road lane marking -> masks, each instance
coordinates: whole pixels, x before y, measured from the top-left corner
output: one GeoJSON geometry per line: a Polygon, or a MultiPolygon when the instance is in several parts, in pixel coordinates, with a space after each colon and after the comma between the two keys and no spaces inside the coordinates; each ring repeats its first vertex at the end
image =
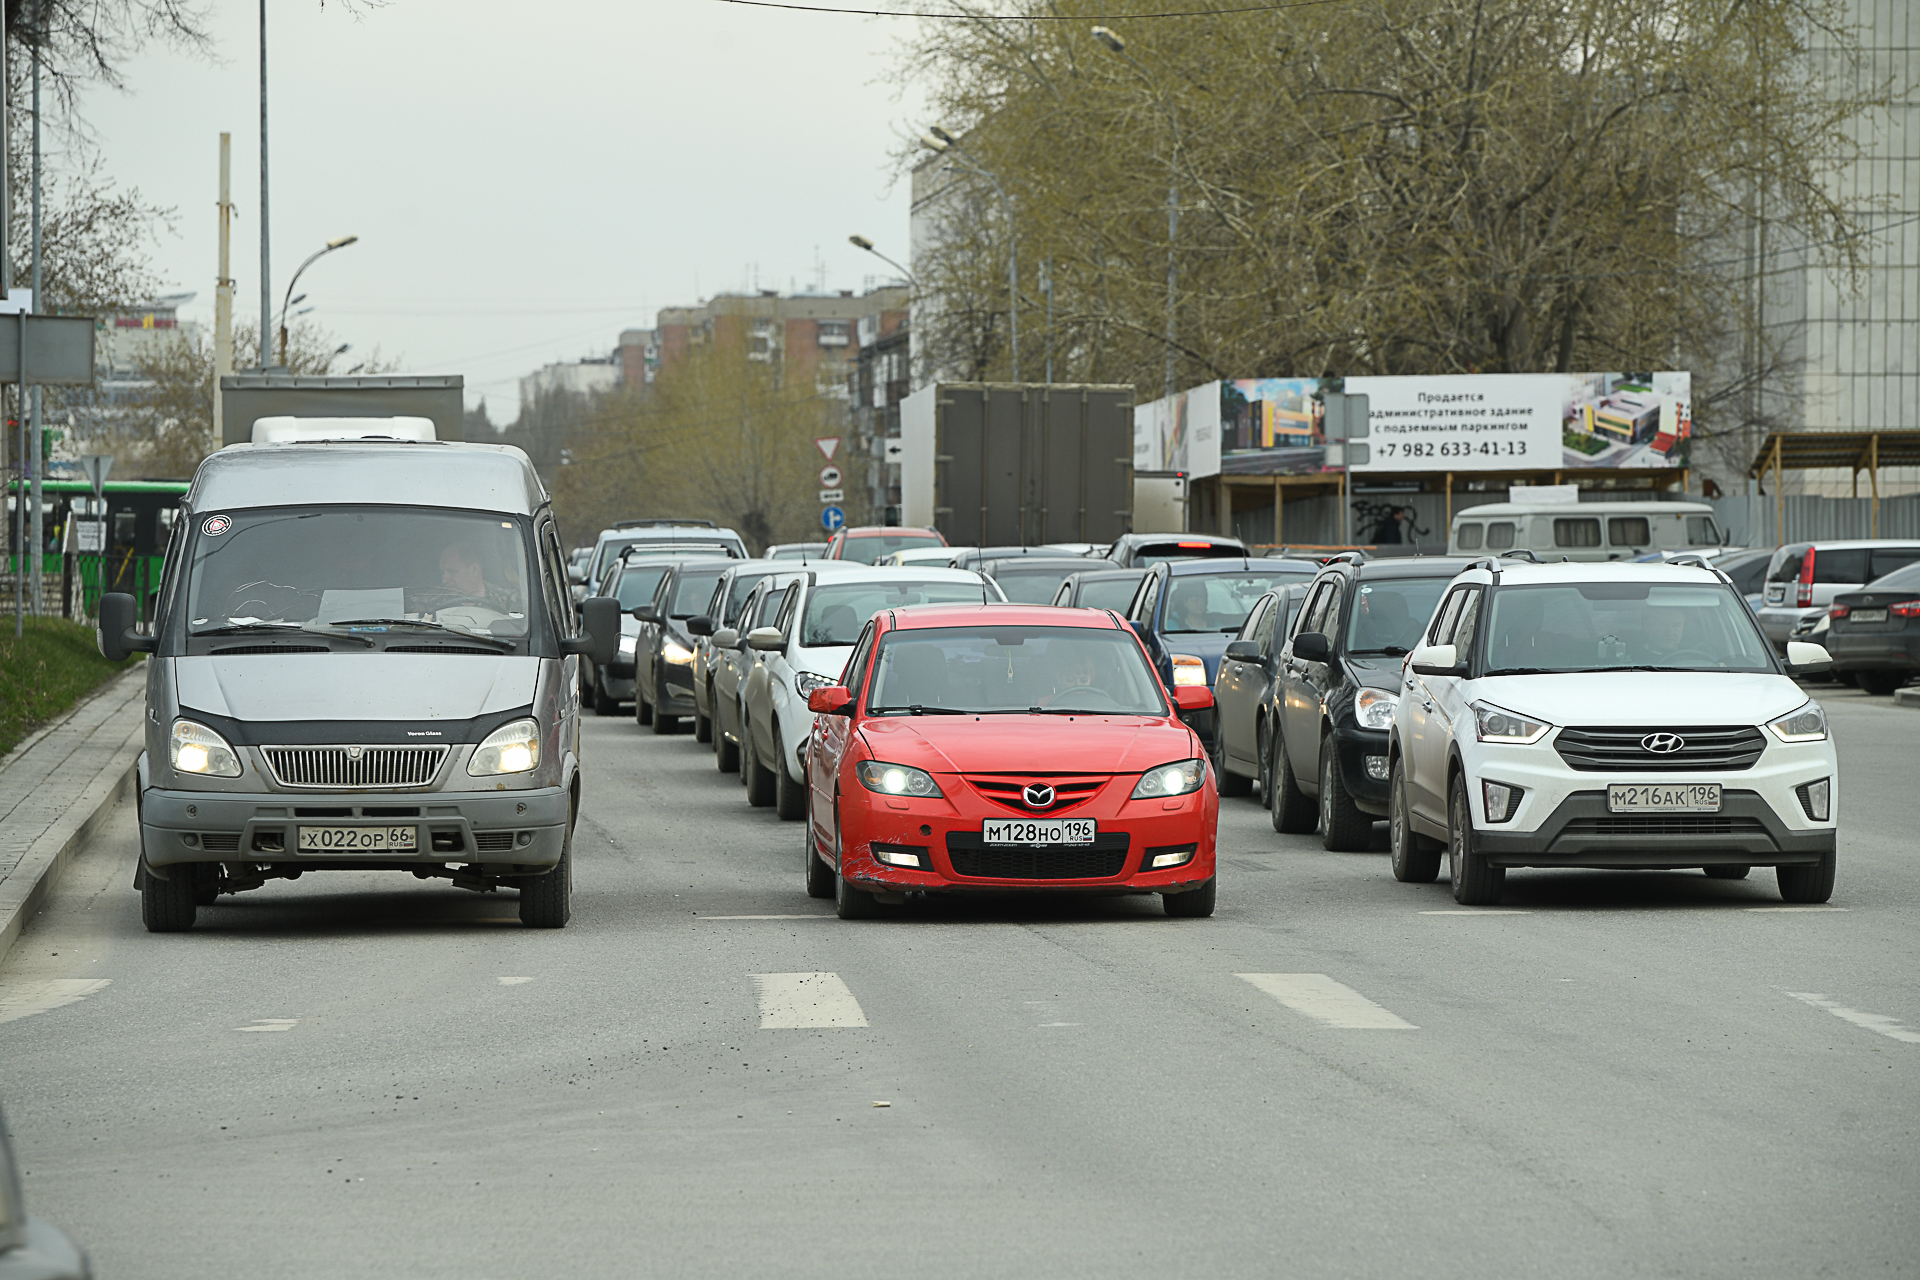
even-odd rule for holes
{"type": "Polygon", "coordinates": [[[1749,907],[1744,909],[1751,912],[1769,913],[1846,912],[1849,908],[1819,905],[1803,905],[1801,906],[1769,906],[1749,907]]]}
{"type": "Polygon", "coordinates": [[[299,1022],[298,1018],[263,1018],[254,1020],[253,1025],[232,1029],[239,1032],[288,1032],[299,1022]]]}
{"type": "Polygon", "coordinates": [[[56,979],[12,982],[0,986],[0,1023],[9,1022],[77,1002],[109,985],[112,979],[56,979]]]}
{"type": "Polygon", "coordinates": [[[534,980],[531,976],[499,976],[496,981],[503,986],[513,986],[526,984],[534,980]]]}
{"type": "Polygon", "coordinates": [[[1242,973],[1236,975],[1295,1011],[1337,1029],[1419,1029],[1361,994],[1323,974],[1264,974],[1242,973]]]}
{"type": "Polygon", "coordinates": [[[746,915],[711,915],[695,916],[699,920],[723,920],[727,921],[748,920],[800,920],[815,919],[824,920],[838,918],[834,915],[822,913],[807,913],[805,914],[768,914],[746,915]]]}
{"type": "Polygon", "coordinates": [[[1466,916],[1488,916],[1530,914],[1531,910],[1515,909],[1461,908],[1463,909],[1441,909],[1422,910],[1417,913],[1425,915],[1466,916]]]}
{"type": "Polygon", "coordinates": [[[1899,1020],[1883,1015],[1873,1014],[1848,1007],[1817,993],[1787,991],[1786,994],[1815,1008],[1829,1013],[1864,1029],[1900,1042],[1920,1044],[1920,1033],[1905,1027],[1899,1020]]]}
{"type": "Polygon", "coordinates": [[[865,1027],[870,1024],[852,993],[837,973],[829,972],[750,974],[757,986],[762,1029],[795,1029],[837,1027],[865,1027]]]}

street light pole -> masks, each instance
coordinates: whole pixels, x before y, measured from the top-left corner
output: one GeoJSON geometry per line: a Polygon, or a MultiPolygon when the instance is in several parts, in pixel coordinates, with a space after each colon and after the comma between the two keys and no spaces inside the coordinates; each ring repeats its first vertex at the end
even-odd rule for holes
{"type": "Polygon", "coordinates": [[[1093,37],[1105,47],[1128,62],[1146,83],[1167,115],[1169,124],[1169,182],[1167,202],[1168,231],[1164,395],[1169,398],[1176,392],[1176,358],[1177,240],[1179,205],[1177,173],[1177,154],[1179,143],[1178,121],[1171,105],[1155,85],[1153,79],[1139,61],[1127,52],[1124,40],[1106,26],[1095,26],[1092,30],[1093,37]]]}
{"type": "Polygon", "coordinates": [[[978,163],[954,136],[938,126],[932,126],[921,142],[937,153],[954,152],[970,171],[986,179],[994,186],[1002,201],[1008,225],[1009,247],[1008,269],[1009,281],[1009,339],[1013,382],[1021,381],[1018,329],[1018,269],[1017,238],[1013,202],[1001,179],[978,163]]]}
{"type": "Polygon", "coordinates": [[[911,272],[900,264],[886,255],[879,252],[871,240],[861,235],[855,234],[848,237],[850,243],[856,247],[870,253],[898,271],[908,284],[910,289],[917,290],[917,284],[911,272]]]}
{"type": "Polygon", "coordinates": [[[259,148],[260,208],[260,322],[259,363],[262,369],[266,368],[272,352],[271,274],[269,198],[268,127],[267,0],[259,0],[259,66],[260,86],[259,105],[260,125],[259,148]]]}
{"type": "Polygon", "coordinates": [[[328,242],[322,249],[310,255],[295,272],[287,287],[286,301],[280,313],[279,339],[281,364],[286,365],[288,330],[288,312],[294,301],[293,291],[305,270],[321,257],[357,242],[357,235],[348,235],[328,242]]]}

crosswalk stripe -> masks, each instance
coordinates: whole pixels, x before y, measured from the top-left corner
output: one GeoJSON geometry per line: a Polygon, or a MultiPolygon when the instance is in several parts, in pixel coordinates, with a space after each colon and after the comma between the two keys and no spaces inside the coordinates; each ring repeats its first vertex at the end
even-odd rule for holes
{"type": "Polygon", "coordinates": [[[762,1029],[794,1029],[836,1027],[868,1027],[868,1021],[860,1005],[839,975],[833,972],[751,974],[757,986],[762,1029]]]}
{"type": "Polygon", "coordinates": [[[1295,1011],[1338,1029],[1418,1029],[1411,1024],[1355,991],[1323,974],[1270,974],[1242,973],[1236,975],[1295,1011]]]}
{"type": "Polygon", "coordinates": [[[1888,1016],[1869,1013],[1848,1007],[1817,993],[1787,991],[1787,995],[1867,1030],[1900,1042],[1920,1044],[1920,1033],[1906,1027],[1898,1020],[1888,1016]]]}

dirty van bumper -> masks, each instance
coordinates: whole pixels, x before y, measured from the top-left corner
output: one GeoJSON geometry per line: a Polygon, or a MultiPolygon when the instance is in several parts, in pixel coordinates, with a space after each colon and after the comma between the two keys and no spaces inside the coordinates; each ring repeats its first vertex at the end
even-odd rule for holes
{"type": "Polygon", "coordinates": [[[140,810],[142,845],[148,866],[225,861],[298,864],[318,869],[350,862],[359,867],[371,863],[394,866],[463,862],[549,868],[560,862],[569,818],[570,796],[564,788],[497,792],[379,793],[227,793],[170,791],[154,788],[142,793],[140,810]],[[415,827],[414,849],[300,850],[300,827],[347,828],[361,830],[415,827]]]}

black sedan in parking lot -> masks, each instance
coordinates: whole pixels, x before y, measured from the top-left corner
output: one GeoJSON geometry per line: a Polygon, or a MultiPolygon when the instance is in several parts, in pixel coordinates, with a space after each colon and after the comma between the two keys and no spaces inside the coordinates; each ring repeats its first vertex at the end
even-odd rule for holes
{"type": "Polygon", "coordinates": [[[1827,614],[1828,630],[1824,642],[1833,659],[1833,670],[1837,675],[1852,675],[1860,688],[1869,695],[1886,696],[1920,673],[1920,563],[1894,571],[1860,589],[1836,594],[1827,614]]]}

